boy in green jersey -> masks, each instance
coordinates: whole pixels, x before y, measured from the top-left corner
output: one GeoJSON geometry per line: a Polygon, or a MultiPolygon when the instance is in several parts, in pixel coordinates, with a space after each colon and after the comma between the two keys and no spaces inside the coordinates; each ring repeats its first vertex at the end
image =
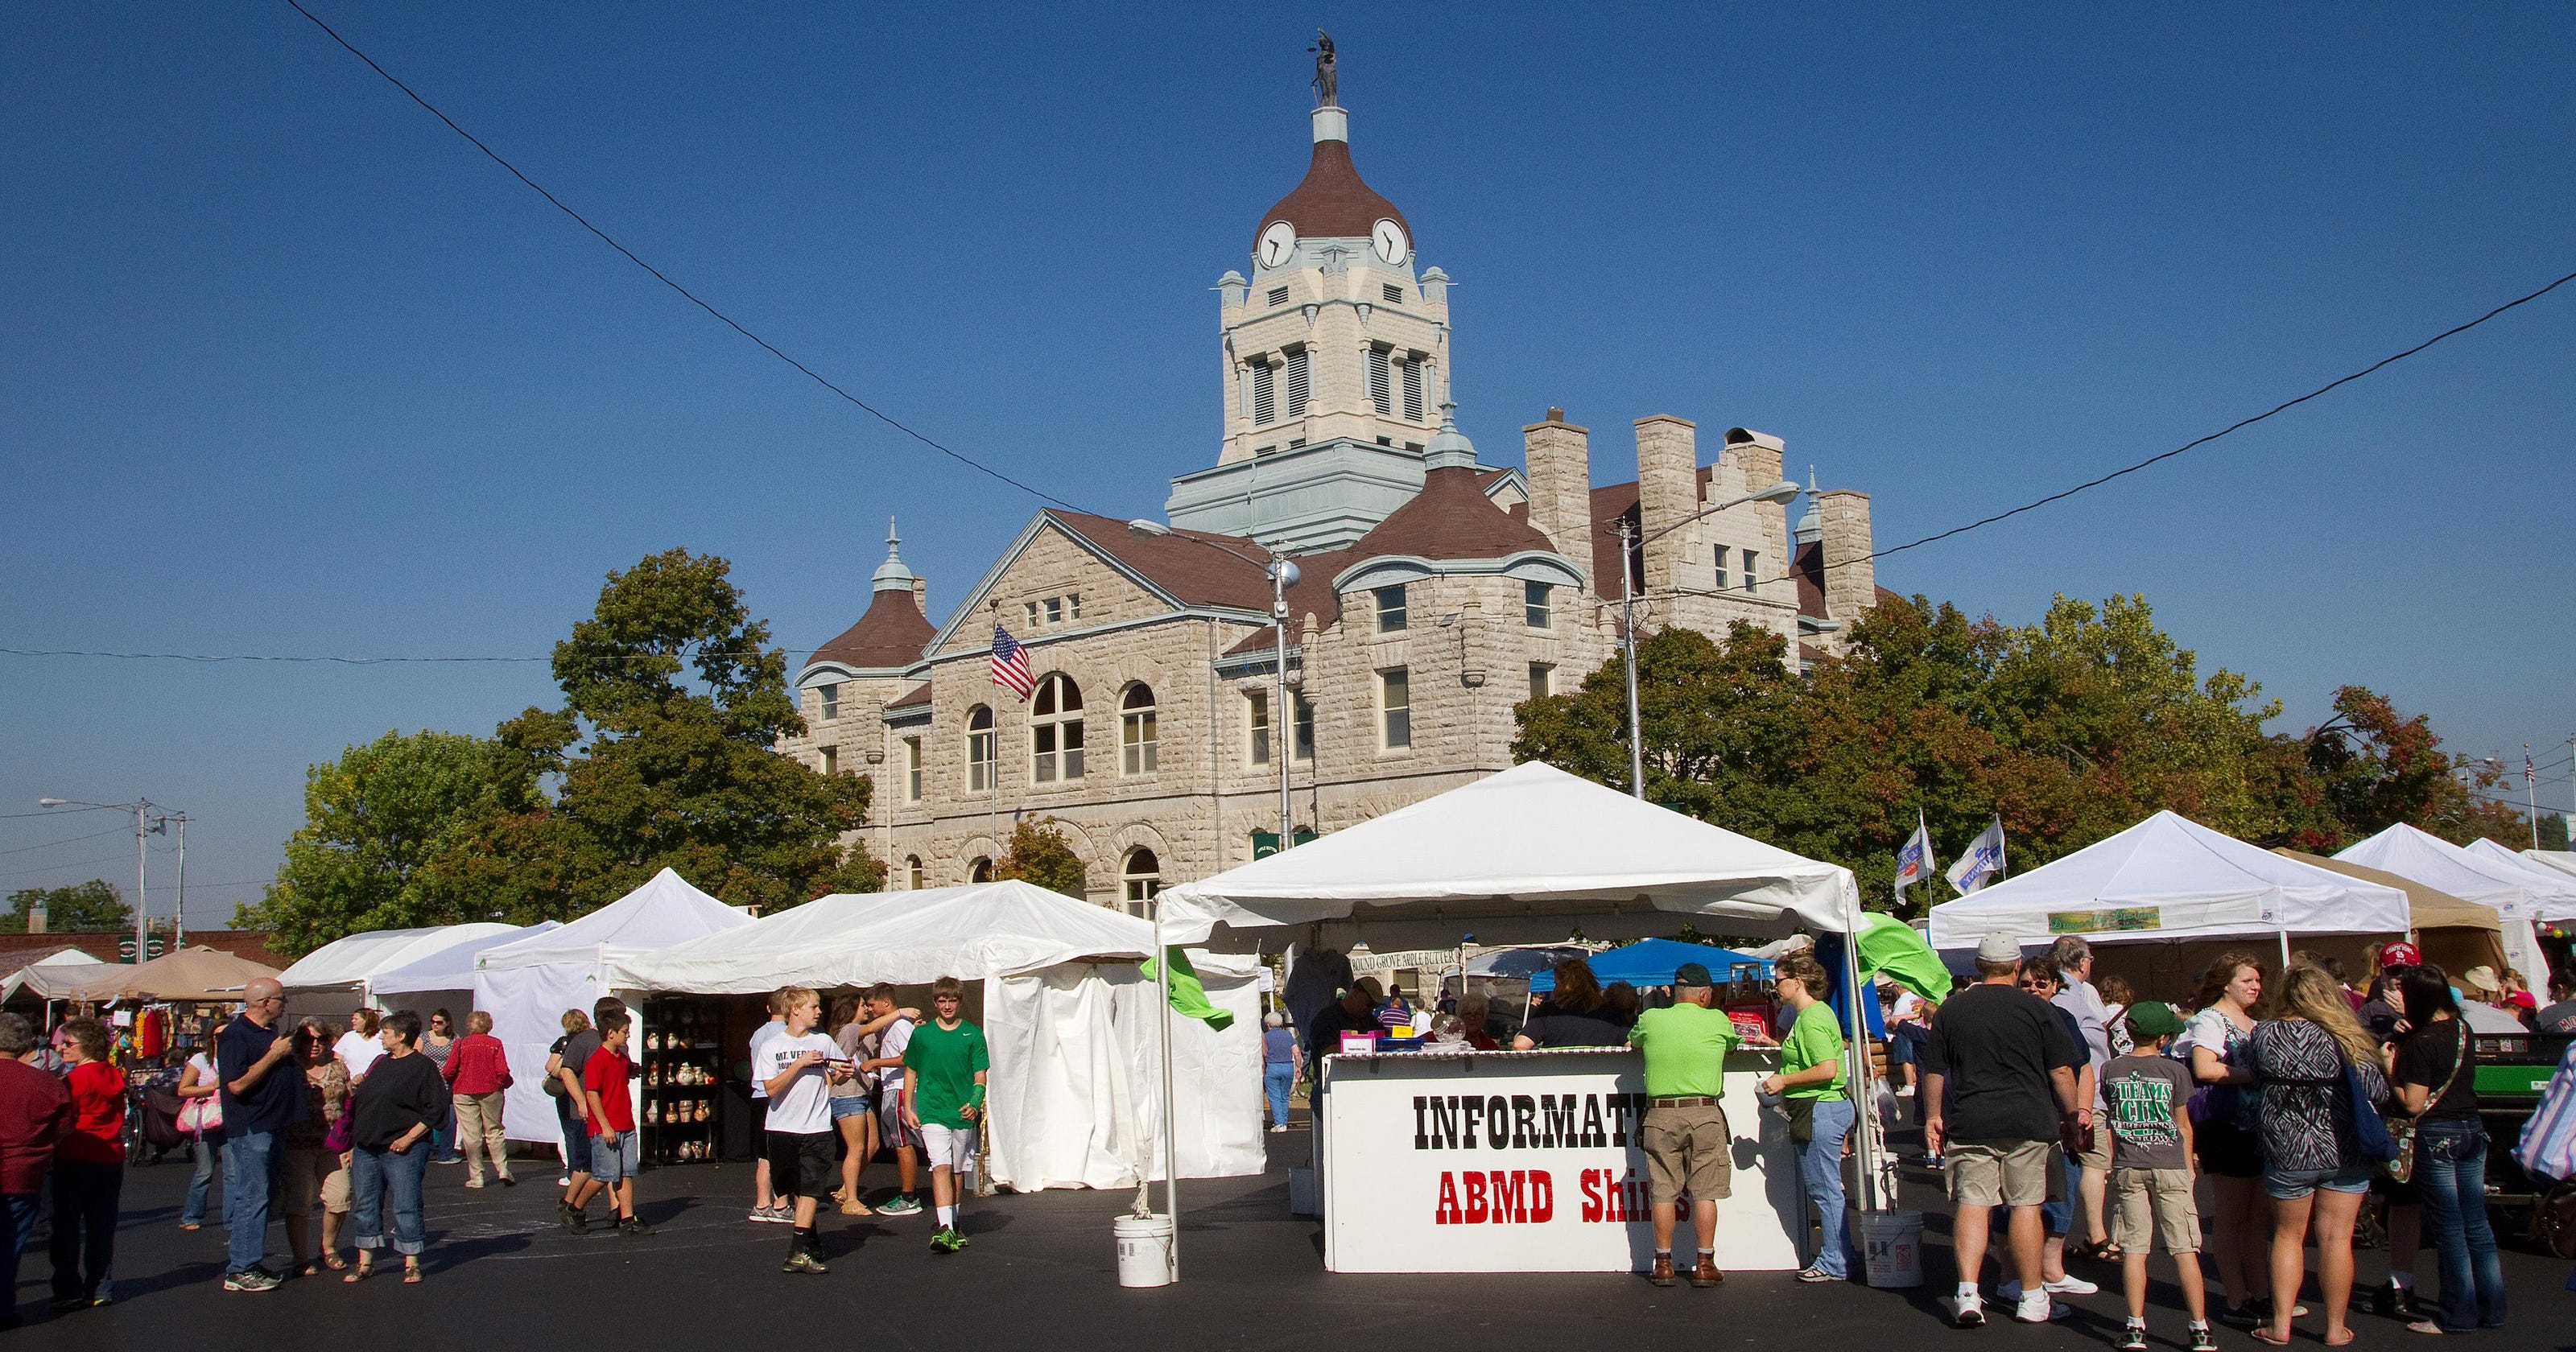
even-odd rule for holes
{"type": "Polygon", "coordinates": [[[963,984],[956,978],[943,976],[933,983],[933,1022],[915,1029],[903,1053],[905,1119],[921,1133],[923,1148],[932,1165],[932,1189],[940,1230],[932,1237],[931,1248],[942,1253],[956,1253],[969,1243],[957,1228],[960,1176],[972,1169],[977,1147],[977,1127],[983,1113],[990,1062],[988,1046],[981,1029],[961,1019],[963,984]]]}

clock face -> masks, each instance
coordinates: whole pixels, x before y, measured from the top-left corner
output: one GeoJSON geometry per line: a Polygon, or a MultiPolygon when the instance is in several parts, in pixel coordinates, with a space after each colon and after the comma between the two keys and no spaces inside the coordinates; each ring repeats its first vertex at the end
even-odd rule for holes
{"type": "Polygon", "coordinates": [[[1275,267],[1285,263],[1298,241],[1294,227],[1286,221],[1277,221],[1269,225],[1261,235],[1257,251],[1258,263],[1264,267],[1275,267]]]}
{"type": "Polygon", "coordinates": [[[1401,266],[1409,256],[1409,242],[1403,227],[1391,219],[1381,219],[1376,222],[1372,234],[1372,244],[1377,256],[1389,266],[1401,266]]]}

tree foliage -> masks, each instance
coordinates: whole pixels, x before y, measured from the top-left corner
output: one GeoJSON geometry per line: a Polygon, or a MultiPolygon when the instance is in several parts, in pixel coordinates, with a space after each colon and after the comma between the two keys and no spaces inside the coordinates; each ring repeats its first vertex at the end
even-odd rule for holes
{"type": "Polygon", "coordinates": [[[119,888],[101,878],[70,886],[22,889],[9,894],[10,913],[0,920],[0,927],[11,933],[25,933],[32,910],[41,904],[47,912],[47,932],[123,931],[131,928],[135,917],[119,888]]]}
{"type": "MultiPolygon", "coordinates": [[[[1851,627],[1846,653],[1821,661],[1807,677],[1791,671],[1778,634],[1738,623],[1722,643],[1687,629],[1645,635],[1638,651],[1647,798],[1759,839],[1852,868],[1872,905],[1888,905],[1896,853],[1922,816],[1945,857],[2000,814],[2016,872],[2063,856],[2166,808],[2252,843],[2333,851],[2393,820],[2409,820],[2460,842],[2521,820],[2468,792],[2423,718],[2402,719],[2379,697],[2351,687],[2337,695],[2338,721],[2300,737],[2265,731],[2281,709],[2247,678],[2221,668],[2202,674],[2195,655],[2158,629],[2143,597],[2117,595],[2098,606],[2060,597],[2036,625],[2006,626],[1921,597],[1885,600],[1851,627]]],[[[1624,789],[1628,780],[1623,670],[1616,656],[1572,691],[1522,703],[1515,752],[1624,789]]],[[[1948,896],[1932,897],[1911,889],[1911,908],[1948,896]]]]}
{"type": "Polygon", "coordinates": [[[552,667],[564,704],[525,710],[484,739],[432,733],[382,739],[308,775],[308,824],[288,844],[288,861],[264,901],[242,909],[241,923],[273,929],[277,950],[296,954],[356,930],[493,918],[519,923],[574,918],[617,899],[667,866],[722,900],[772,913],[832,892],[877,890],[884,870],[861,846],[840,843],[865,823],[872,785],[863,777],[823,774],[774,750],[778,740],[805,731],[766,623],[753,619],[723,559],[673,549],[608,576],[594,611],[554,648],[552,667]]]}
{"type": "Polygon", "coordinates": [[[1006,852],[993,871],[996,879],[1017,879],[1079,899],[1086,897],[1087,871],[1054,816],[1016,822],[1008,840],[1006,852]]]}

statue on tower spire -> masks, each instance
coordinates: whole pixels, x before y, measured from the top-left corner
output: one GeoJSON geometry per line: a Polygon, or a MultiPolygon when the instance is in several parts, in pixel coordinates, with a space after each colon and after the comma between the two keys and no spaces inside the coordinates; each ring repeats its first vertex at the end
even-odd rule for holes
{"type": "Polygon", "coordinates": [[[1316,72],[1311,82],[1317,94],[1319,107],[1337,107],[1337,67],[1334,44],[1328,32],[1318,29],[1318,43],[1308,50],[1316,54],[1316,72]]]}

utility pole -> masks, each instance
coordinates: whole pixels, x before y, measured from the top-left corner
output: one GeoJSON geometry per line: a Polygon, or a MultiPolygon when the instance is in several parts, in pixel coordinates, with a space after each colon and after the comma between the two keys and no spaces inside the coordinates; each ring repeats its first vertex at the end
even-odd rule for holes
{"type": "Polygon", "coordinates": [[[2533,851],[2539,850],[2539,835],[2537,821],[2536,792],[2536,775],[2530,753],[2530,744],[2525,743],[2525,772],[2527,799],[2527,811],[2533,851]]]}
{"type": "Polygon", "coordinates": [[[176,862],[177,884],[177,898],[174,911],[173,933],[170,951],[174,953],[184,946],[185,864],[185,829],[189,819],[183,810],[164,820],[176,823],[177,858],[176,862]]]}

